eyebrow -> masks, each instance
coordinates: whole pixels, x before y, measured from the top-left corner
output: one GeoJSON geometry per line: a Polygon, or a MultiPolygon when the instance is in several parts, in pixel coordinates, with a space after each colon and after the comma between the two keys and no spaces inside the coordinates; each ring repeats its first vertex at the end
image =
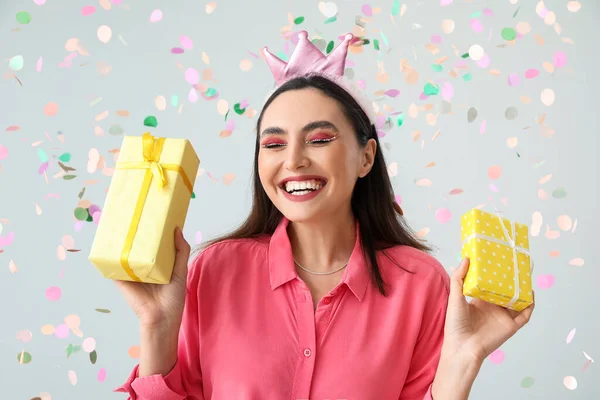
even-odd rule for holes
{"type": "MultiPolygon", "coordinates": [[[[318,121],[314,121],[307,124],[300,131],[305,134],[311,131],[318,129],[329,129],[335,132],[335,133],[339,133],[338,128],[332,123],[328,121],[324,120],[320,120],[318,121]]],[[[268,127],[261,132],[261,137],[268,135],[279,135],[287,133],[283,128],[279,127],[268,127]]]]}

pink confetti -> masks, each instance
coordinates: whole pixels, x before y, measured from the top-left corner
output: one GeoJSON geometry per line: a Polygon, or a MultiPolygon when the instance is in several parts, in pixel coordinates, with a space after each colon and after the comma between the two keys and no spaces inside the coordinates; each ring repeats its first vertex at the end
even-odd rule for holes
{"type": "Polygon", "coordinates": [[[441,88],[441,94],[443,99],[447,101],[450,101],[454,95],[454,89],[453,85],[449,82],[444,82],[444,83],[441,88]]]}
{"type": "Polygon", "coordinates": [[[389,89],[391,90],[387,90],[384,94],[388,96],[393,98],[397,97],[400,93],[400,91],[396,89],[389,89]]]}
{"type": "Polygon", "coordinates": [[[555,281],[555,279],[553,275],[549,274],[547,275],[538,275],[536,279],[537,286],[541,289],[547,289],[553,286],[555,281]]]}
{"type": "Polygon", "coordinates": [[[442,40],[442,36],[438,34],[439,35],[433,35],[431,38],[431,42],[435,44],[441,44],[443,39],[442,40]]]}
{"type": "Polygon", "coordinates": [[[0,248],[10,245],[13,242],[14,238],[14,232],[9,232],[5,237],[1,236],[0,237],[0,248]]]}
{"type": "Polygon", "coordinates": [[[81,12],[83,16],[87,16],[91,15],[95,13],[96,9],[93,5],[87,5],[89,6],[84,6],[81,11],[81,12]]]}
{"type": "Polygon", "coordinates": [[[482,58],[476,61],[477,65],[482,68],[486,68],[489,67],[490,63],[490,58],[488,54],[486,52],[482,57],[482,58]]]}
{"type": "Polygon", "coordinates": [[[492,10],[489,8],[484,8],[483,13],[483,15],[488,16],[493,16],[494,14],[493,10],[492,10]]]}
{"type": "Polygon", "coordinates": [[[180,54],[184,53],[184,50],[183,49],[178,47],[175,47],[171,49],[171,53],[176,54],[180,54]]]}
{"type": "Polygon", "coordinates": [[[62,293],[60,288],[59,287],[51,286],[53,287],[49,287],[46,291],[46,296],[48,300],[52,301],[56,301],[60,299],[62,293]]]}
{"type": "Polygon", "coordinates": [[[443,6],[447,6],[453,3],[453,0],[440,0],[440,5],[443,6]]]}
{"type": "Polygon", "coordinates": [[[452,215],[449,209],[445,208],[441,208],[437,210],[436,209],[435,216],[436,220],[441,223],[446,223],[450,221],[452,216],[452,215]]]}
{"type": "Polygon", "coordinates": [[[485,133],[486,129],[486,120],[483,120],[480,126],[480,134],[483,135],[485,133]]]}
{"type": "Polygon", "coordinates": [[[8,156],[8,148],[2,145],[0,145],[0,160],[6,159],[8,156]]]}
{"type": "Polygon", "coordinates": [[[101,211],[94,212],[92,216],[94,224],[98,225],[101,217],[102,213],[101,211]]]}
{"type": "Polygon", "coordinates": [[[494,192],[498,193],[499,191],[498,187],[497,186],[493,184],[489,184],[489,189],[494,192]]]}
{"type": "Polygon", "coordinates": [[[39,6],[44,5],[46,1],[47,0],[34,0],[34,3],[39,6]]]}
{"type": "Polygon", "coordinates": [[[40,56],[37,61],[36,66],[36,70],[37,72],[41,72],[43,64],[43,58],[40,56]]]}
{"type": "Polygon", "coordinates": [[[584,264],[584,260],[580,258],[573,258],[569,263],[569,265],[574,266],[583,266],[584,264]]]}
{"type": "Polygon", "coordinates": [[[26,343],[30,342],[32,338],[32,334],[31,331],[27,330],[20,330],[22,331],[18,331],[16,335],[16,339],[19,341],[26,343]]]}
{"type": "Polygon", "coordinates": [[[163,12],[159,9],[155,9],[151,14],[150,18],[150,22],[153,23],[161,21],[163,17],[163,12]]]}
{"type": "Polygon", "coordinates": [[[193,43],[190,37],[183,35],[179,37],[179,39],[180,43],[183,48],[188,50],[193,48],[193,43]]]}
{"type": "Polygon", "coordinates": [[[561,51],[557,51],[554,55],[553,59],[555,67],[560,68],[566,65],[566,57],[565,53],[561,51]]]}
{"type": "Polygon", "coordinates": [[[366,4],[365,3],[362,7],[362,12],[363,12],[365,16],[371,17],[373,15],[372,13],[372,9],[370,5],[366,4]]]}
{"type": "Polygon", "coordinates": [[[199,74],[197,70],[193,68],[187,68],[186,72],[185,73],[185,78],[188,83],[194,85],[198,83],[200,78],[199,74]]]}
{"type": "Polygon", "coordinates": [[[98,381],[102,383],[103,382],[105,381],[106,377],[106,372],[105,368],[101,368],[98,373],[98,381]]]}
{"type": "Polygon", "coordinates": [[[514,73],[510,73],[508,76],[508,82],[509,86],[514,87],[518,86],[520,82],[520,77],[518,74],[514,73]]]}
{"type": "Polygon", "coordinates": [[[188,95],[188,100],[192,103],[196,103],[198,100],[198,96],[195,88],[192,87],[189,92],[188,95]]]}
{"type": "Polygon", "coordinates": [[[195,237],[195,244],[200,244],[202,241],[202,233],[201,231],[197,231],[195,237]]]}
{"type": "Polygon", "coordinates": [[[496,350],[490,354],[489,359],[493,364],[500,364],[504,361],[505,357],[505,353],[502,350],[498,349],[496,350]]]}
{"type": "Polygon", "coordinates": [[[81,231],[84,225],[83,221],[79,221],[79,220],[74,223],[74,230],[77,232],[81,231]]]}
{"type": "Polygon", "coordinates": [[[539,75],[539,70],[535,69],[528,69],[525,73],[526,80],[527,79],[533,79],[539,75]]]}
{"type": "Polygon", "coordinates": [[[121,4],[122,2],[122,0],[111,0],[111,3],[115,5],[121,4]]]}
{"type": "Polygon", "coordinates": [[[574,327],[569,333],[566,339],[566,343],[569,344],[575,336],[576,330],[574,327]]]}
{"type": "Polygon", "coordinates": [[[472,19],[470,22],[470,23],[472,30],[479,33],[483,31],[483,26],[481,22],[477,19],[472,19]]]}
{"type": "Polygon", "coordinates": [[[68,337],[70,332],[70,331],[69,327],[65,324],[59,324],[55,329],[54,334],[57,338],[64,339],[68,337]]]}

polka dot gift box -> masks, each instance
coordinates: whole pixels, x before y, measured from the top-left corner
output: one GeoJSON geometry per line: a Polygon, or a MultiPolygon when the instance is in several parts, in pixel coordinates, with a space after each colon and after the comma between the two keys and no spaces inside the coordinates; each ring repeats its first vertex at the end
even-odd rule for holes
{"type": "Polygon", "coordinates": [[[467,296],[479,299],[518,311],[525,309],[533,302],[532,287],[532,266],[529,248],[528,228],[525,224],[516,223],[501,217],[496,213],[490,213],[477,209],[472,209],[461,217],[462,256],[470,258],[470,265],[469,270],[464,280],[463,293],[467,296]]]}

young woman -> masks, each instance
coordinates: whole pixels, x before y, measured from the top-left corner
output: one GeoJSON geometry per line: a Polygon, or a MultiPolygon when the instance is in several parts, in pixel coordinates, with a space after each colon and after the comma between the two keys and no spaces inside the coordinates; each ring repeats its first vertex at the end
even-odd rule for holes
{"type": "MultiPolygon", "coordinates": [[[[328,74],[302,71],[301,75],[283,81],[266,102],[258,119],[254,164],[254,199],[249,217],[234,233],[209,243],[187,267],[190,248],[179,229],[175,236],[177,254],[171,284],[162,285],[116,282],[139,319],[141,332],[141,357],[126,383],[115,391],[128,392],[131,399],[319,399],[404,399],[466,399],[483,360],[529,321],[534,306],[518,313],[475,299],[468,303],[462,293],[462,282],[470,262],[465,259],[451,277],[406,225],[393,193],[373,121],[359,100],[328,74]]],[[[300,36],[299,53],[308,56],[306,34],[300,36]]]]}

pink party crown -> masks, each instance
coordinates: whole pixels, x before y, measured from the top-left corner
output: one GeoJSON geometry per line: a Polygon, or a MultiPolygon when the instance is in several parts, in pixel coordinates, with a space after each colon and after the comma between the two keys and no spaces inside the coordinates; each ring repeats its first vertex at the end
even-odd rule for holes
{"type": "Polygon", "coordinates": [[[292,77],[304,75],[313,72],[336,77],[342,77],[344,73],[345,61],[349,44],[354,37],[350,32],[346,34],[343,42],[338,45],[328,56],[324,55],[321,51],[308,40],[308,33],[305,31],[299,31],[298,36],[299,40],[287,64],[282,60],[268,51],[266,45],[263,49],[263,53],[278,86],[292,77]]]}

